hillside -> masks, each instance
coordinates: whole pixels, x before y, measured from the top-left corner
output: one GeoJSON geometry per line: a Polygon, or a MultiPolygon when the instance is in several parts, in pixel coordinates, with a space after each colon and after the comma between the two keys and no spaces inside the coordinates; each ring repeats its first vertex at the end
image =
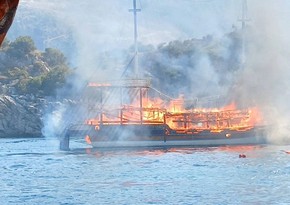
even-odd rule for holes
{"type": "Polygon", "coordinates": [[[51,48],[46,48],[44,52],[37,49],[32,38],[27,36],[17,37],[16,41],[9,42],[7,39],[3,44],[0,51],[0,73],[1,77],[0,82],[1,94],[20,95],[31,94],[37,96],[51,96],[55,95],[57,89],[61,87],[65,84],[66,78],[69,72],[69,68],[63,53],[57,49],[51,48]]]}

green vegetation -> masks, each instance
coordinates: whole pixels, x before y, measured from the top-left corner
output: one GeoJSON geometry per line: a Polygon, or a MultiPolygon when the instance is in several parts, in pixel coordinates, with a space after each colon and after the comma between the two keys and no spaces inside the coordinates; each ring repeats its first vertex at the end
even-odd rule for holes
{"type": "Polygon", "coordinates": [[[216,95],[214,88],[223,87],[228,87],[232,84],[235,74],[241,67],[241,44],[241,33],[238,29],[226,34],[221,38],[215,38],[212,36],[206,36],[201,39],[176,40],[166,43],[161,44],[157,47],[145,52],[140,59],[141,64],[151,79],[154,86],[163,92],[174,97],[177,97],[181,94],[185,94],[188,96],[200,97],[205,96],[216,95]]]}
{"type": "Polygon", "coordinates": [[[6,40],[3,44],[0,50],[0,77],[0,83],[9,88],[8,90],[14,94],[32,94],[38,96],[52,96],[56,94],[56,90],[64,85],[69,72],[67,61],[63,53],[57,49],[53,48],[46,48],[44,52],[37,50],[33,40],[28,36],[22,36],[11,42],[6,40]]]}

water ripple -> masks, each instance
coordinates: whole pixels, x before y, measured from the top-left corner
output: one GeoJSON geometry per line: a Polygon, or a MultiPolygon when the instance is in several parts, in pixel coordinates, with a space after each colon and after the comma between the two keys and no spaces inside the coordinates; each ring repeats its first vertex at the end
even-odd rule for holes
{"type": "Polygon", "coordinates": [[[0,204],[70,204],[195,204],[289,204],[288,194],[290,190],[290,166],[289,159],[290,155],[280,150],[290,150],[290,147],[270,146],[235,146],[191,148],[143,149],[98,150],[89,148],[73,149],[69,152],[62,152],[53,147],[56,143],[40,139],[10,140],[0,140],[0,169],[1,173],[0,178],[1,183],[0,204]],[[238,158],[241,153],[246,155],[246,158],[238,158]]]}

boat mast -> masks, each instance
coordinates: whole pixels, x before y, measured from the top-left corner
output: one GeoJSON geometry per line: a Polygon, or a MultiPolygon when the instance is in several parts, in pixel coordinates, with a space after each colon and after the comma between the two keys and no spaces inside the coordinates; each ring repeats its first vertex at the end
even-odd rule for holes
{"type": "Polygon", "coordinates": [[[244,67],[244,65],[246,60],[245,59],[245,35],[246,23],[251,20],[248,17],[248,11],[247,0],[242,0],[242,15],[240,19],[238,20],[241,21],[242,25],[242,57],[241,62],[244,67]]]}
{"type": "Polygon", "coordinates": [[[137,12],[140,12],[141,10],[142,9],[137,9],[136,6],[136,0],[133,0],[133,9],[129,9],[130,12],[133,12],[134,16],[134,49],[135,47],[134,52],[134,74],[136,78],[137,78],[141,77],[139,75],[138,58],[138,44],[137,40],[138,36],[137,29],[137,12]]]}
{"type": "Polygon", "coordinates": [[[242,23],[242,30],[244,30],[246,26],[246,22],[247,22],[249,21],[248,14],[247,0],[242,0],[242,16],[240,20],[242,23]]]}

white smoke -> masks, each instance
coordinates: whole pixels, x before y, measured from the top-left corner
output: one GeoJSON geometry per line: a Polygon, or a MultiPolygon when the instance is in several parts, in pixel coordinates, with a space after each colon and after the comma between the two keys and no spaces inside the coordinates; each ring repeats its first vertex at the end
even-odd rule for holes
{"type": "MultiPolygon", "coordinates": [[[[118,0],[88,0],[81,2],[74,0],[53,0],[49,1],[43,0],[22,0],[20,3],[14,27],[18,26],[17,34],[21,35],[23,31],[34,30],[33,26],[33,22],[38,21],[37,16],[44,13],[47,17],[47,21],[53,20],[59,22],[61,33],[54,28],[46,28],[44,21],[40,26],[46,31],[45,43],[52,42],[57,42],[63,40],[68,36],[72,36],[72,39],[76,45],[75,57],[73,60],[78,68],[80,82],[90,79],[102,80],[110,78],[118,78],[121,74],[126,63],[124,60],[126,55],[123,51],[133,44],[133,14],[127,10],[132,7],[132,0],[116,1],[118,0]],[[110,66],[108,62],[112,62],[110,66]]],[[[230,30],[233,23],[237,18],[237,8],[239,4],[234,0],[184,0],[177,2],[173,0],[161,0],[157,1],[147,0],[138,0],[137,5],[142,11],[138,13],[138,37],[140,42],[145,45],[151,44],[155,45],[177,39],[201,38],[206,35],[211,34],[218,36],[222,36],[225,32],[230,30]]],[[[129,55],[133,56],[133,52],[129,55]]]]}
{"type": "MultiPolygon", "coordinates": [[[[290,124],[288,114],[290,110],[289,100],[290,94],[290,28],[288,24],[290,20],[290,13],[287,9],[290,5],[290,0],[252,0],[248,2],[250,21],[246,36],[246,62],[245,67],[229,78],[235,85],[228,84],[228,89],[233,86],[230,94],[234,95],[241,107],[256,105],[262,109],[266,122],[274,126],[270,133],[271,141],[282,142],[289,138],[290,131],[286,125],[290,124]]],[[[132,0],[121,1],[117,0],[87,0],[82,2],[75,0],[36,0],[22,0],[14,24],[29,25],[25,20],[37,13],[43,13],[67,26],[72,35],[77,48],[76,59],[78,77],[73,84],[80,84],[91,79],[103,80],[110,78],[118,78],[122,72],[125,55],[123,51],[133,44],[133,18],[128,9],[132,7],[132,0]]],[[[139,0],[137,6],[143,10],[138,15],[139,42],[156,45],[160,43],[178,39],[200,38],[209,34],[219,38],[231,30],[234,23],[238,27],[237,20],[241,12],[241,1],[233,0],[182,0],[178,1],[172,0],[139,0]]],[[[203,56],[198,64],[199,66],[194,76],[200,77],[202,81],[196,82],[196,78],[192,77],[193,84],[200,88],[223,93],[225,88],[220,89],[214,68],[207,62],[207,56],[203,56]],[[209,85],[199,85],[203,82],[209,85]]],[[[61,118],[58,114],[51,114],[50,119],[57,124],[61,118]]],[[[47,132],[57,126],[48,119],[46,126],[47,132]]]]}
{"type": "Polygon", "coordinates": [[[66,108],[63,104],[59,104],[48,109],[51,111],[47,111],[45,115],[43,117],[44,126],[42,130],[42,133],[45,137],[50,138],[54,138],[57,136],[61,135],[64,130],[66,119],[64,119],[66,108]]]}
{"type": "Polygon", "coordinates": [[[289,1],[281,0],[275,1],[271,0],[261,1],[249,1],[250,14],[252,19],[251,26],[246,32],[247,40],[246,42],[247,48],[245,69],[241,70],[237,79],[237,89],[235,94],[239,100],[239,103],[244,106],[258,105],[262,112],[267,123],[271,125],[269,133],[269,142],[278,143],[290,142],[290,119],[289,121],[290,106],[289,102],[290,98],[290,60],[289,56],[290,52],[290,28],[288,25],[290,18],[290,12],[285,8],[289,8],[289,1]]]}

